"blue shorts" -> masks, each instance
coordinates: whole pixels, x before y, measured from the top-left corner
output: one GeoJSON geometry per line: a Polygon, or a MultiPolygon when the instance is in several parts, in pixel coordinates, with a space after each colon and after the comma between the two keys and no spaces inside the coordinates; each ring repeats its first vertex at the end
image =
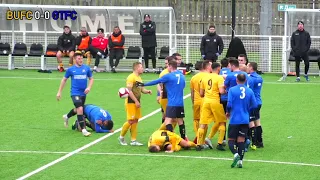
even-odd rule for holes
{"type": "Polygon", "coordinates": [[[184,108],[183,106],[176,106],[178,107],[171,106],[167,106],[166,113],[166,117],[169,118],[183,118],[185,117],[184,108]]]}

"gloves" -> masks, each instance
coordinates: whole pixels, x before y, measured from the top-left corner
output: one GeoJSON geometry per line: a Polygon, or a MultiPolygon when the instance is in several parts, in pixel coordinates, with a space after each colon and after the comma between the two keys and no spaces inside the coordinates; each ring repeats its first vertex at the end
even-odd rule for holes
{"type": "Polygon", "coordinates": [[[136,87],[140,87],[144,86],[144,83],[137,81],[136,82],[136,87]]]}
{"type": "Polygon", "coordinates": [[[205,55],[202,55],[203,60],[205,57],[205,55]]]}
{"type": "Polygon", "coordinates": [[[215,54],[217,57],[221,55],[218,53],[215,54]]]}

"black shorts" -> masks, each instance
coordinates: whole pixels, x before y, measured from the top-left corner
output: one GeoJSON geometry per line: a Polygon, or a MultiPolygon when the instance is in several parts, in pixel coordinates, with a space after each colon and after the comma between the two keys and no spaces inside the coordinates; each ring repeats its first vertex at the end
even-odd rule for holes
{"type": "Polygon", "coordinates": [[[226,113],[227,101],[220,101],[223,106],[224,110],[225,114],[226,113]]]}
{"type": "Polygon", "coordinates": [[[260,118],[260,113],[261,105],[257,105],[259,106],[257,108],[252,110],[250,113],[250,122],[253,121],[259,120],[260,118]]]}
{"type": "Polygon", "coordinates": [[[166,113],[166,117],[169,118],[183,118],[185,117],[184,108],[183,106],[175,107],[171,106],[167,106],[166,113]]]}
{"type": "Polygon", "coordinates": [[[238,124],[240,125],[233,124],[229,124],[228,131],[228,138],[235,139],[240,136],[241,137],[246,137],[247,135],[247,133],[249,129],[249,125],[247,124],[238,124]]]}
{"type": "Polygon", "coordinates": [[[73,103],[76,108],[83,106],[84,106],[86,100],[86,96],[71,96],[73,103]]]}

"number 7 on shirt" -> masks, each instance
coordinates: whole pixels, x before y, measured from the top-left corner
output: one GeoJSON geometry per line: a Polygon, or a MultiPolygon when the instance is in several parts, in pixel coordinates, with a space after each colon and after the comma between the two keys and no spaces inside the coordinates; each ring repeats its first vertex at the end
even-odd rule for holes
{"type": "Polygon", "coordinates": [[[181,83],[180,82],[180,74],[176,74],[176,76],[178,79],[177,84],[181,83]]]}

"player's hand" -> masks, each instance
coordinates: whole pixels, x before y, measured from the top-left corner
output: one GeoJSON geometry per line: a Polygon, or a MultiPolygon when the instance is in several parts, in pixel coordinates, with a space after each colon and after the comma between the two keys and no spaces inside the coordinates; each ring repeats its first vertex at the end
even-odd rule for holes
{"type": "Polygon", "coordinates": [[[228,113],[226,113],[227,120],[228,119],[230,118],[230,114],[228,113]]]}
{"type": "Polygon", "coordinates": [[[136,87],[140,87],[144,86],[144,83],[137,81],[136,82],[136,87]]]}
{"type": "Polygon", "coordinates": [[[113,133],[115,131],[113,130],[109,130],[110,133],[113,133]]]}
{"type": "Polygon", "coordinates": [[[61,98],[61,93],[59,91],[56,96],[57,100],[59,101],[61,98]]]}
{"type": "Polygon", "coordinates": [[[175,151],[171,150],[167,150],[167,151],[164,152],[166,153],[173,153],[175,151]]]}
{"type": "Polygon", "coordinates": [[[152,94],[152,90],[147,90],[147,94],[153,95],[152,94]]]}
{"type": "Polygon", "coordinates": [[[135,102],[136,107],[138,108],[142,107],[141,106],[139,102],[135,102]]]}
{"type": "Polygon", "coordinates": [[[90,88],[86,88],[84,92],[86,94],[88,94],[90,92],[90,88]]]}
{"type": "Polygon", "coordinates": [[[159,96],[157,96],[157,101],[159,105],[160,103],[161,97],[159,96]]]}
{"type": "Polygon", "coordinates": [[[69,50],[67,50],[66,53],[69,53],[69,50]]]}

